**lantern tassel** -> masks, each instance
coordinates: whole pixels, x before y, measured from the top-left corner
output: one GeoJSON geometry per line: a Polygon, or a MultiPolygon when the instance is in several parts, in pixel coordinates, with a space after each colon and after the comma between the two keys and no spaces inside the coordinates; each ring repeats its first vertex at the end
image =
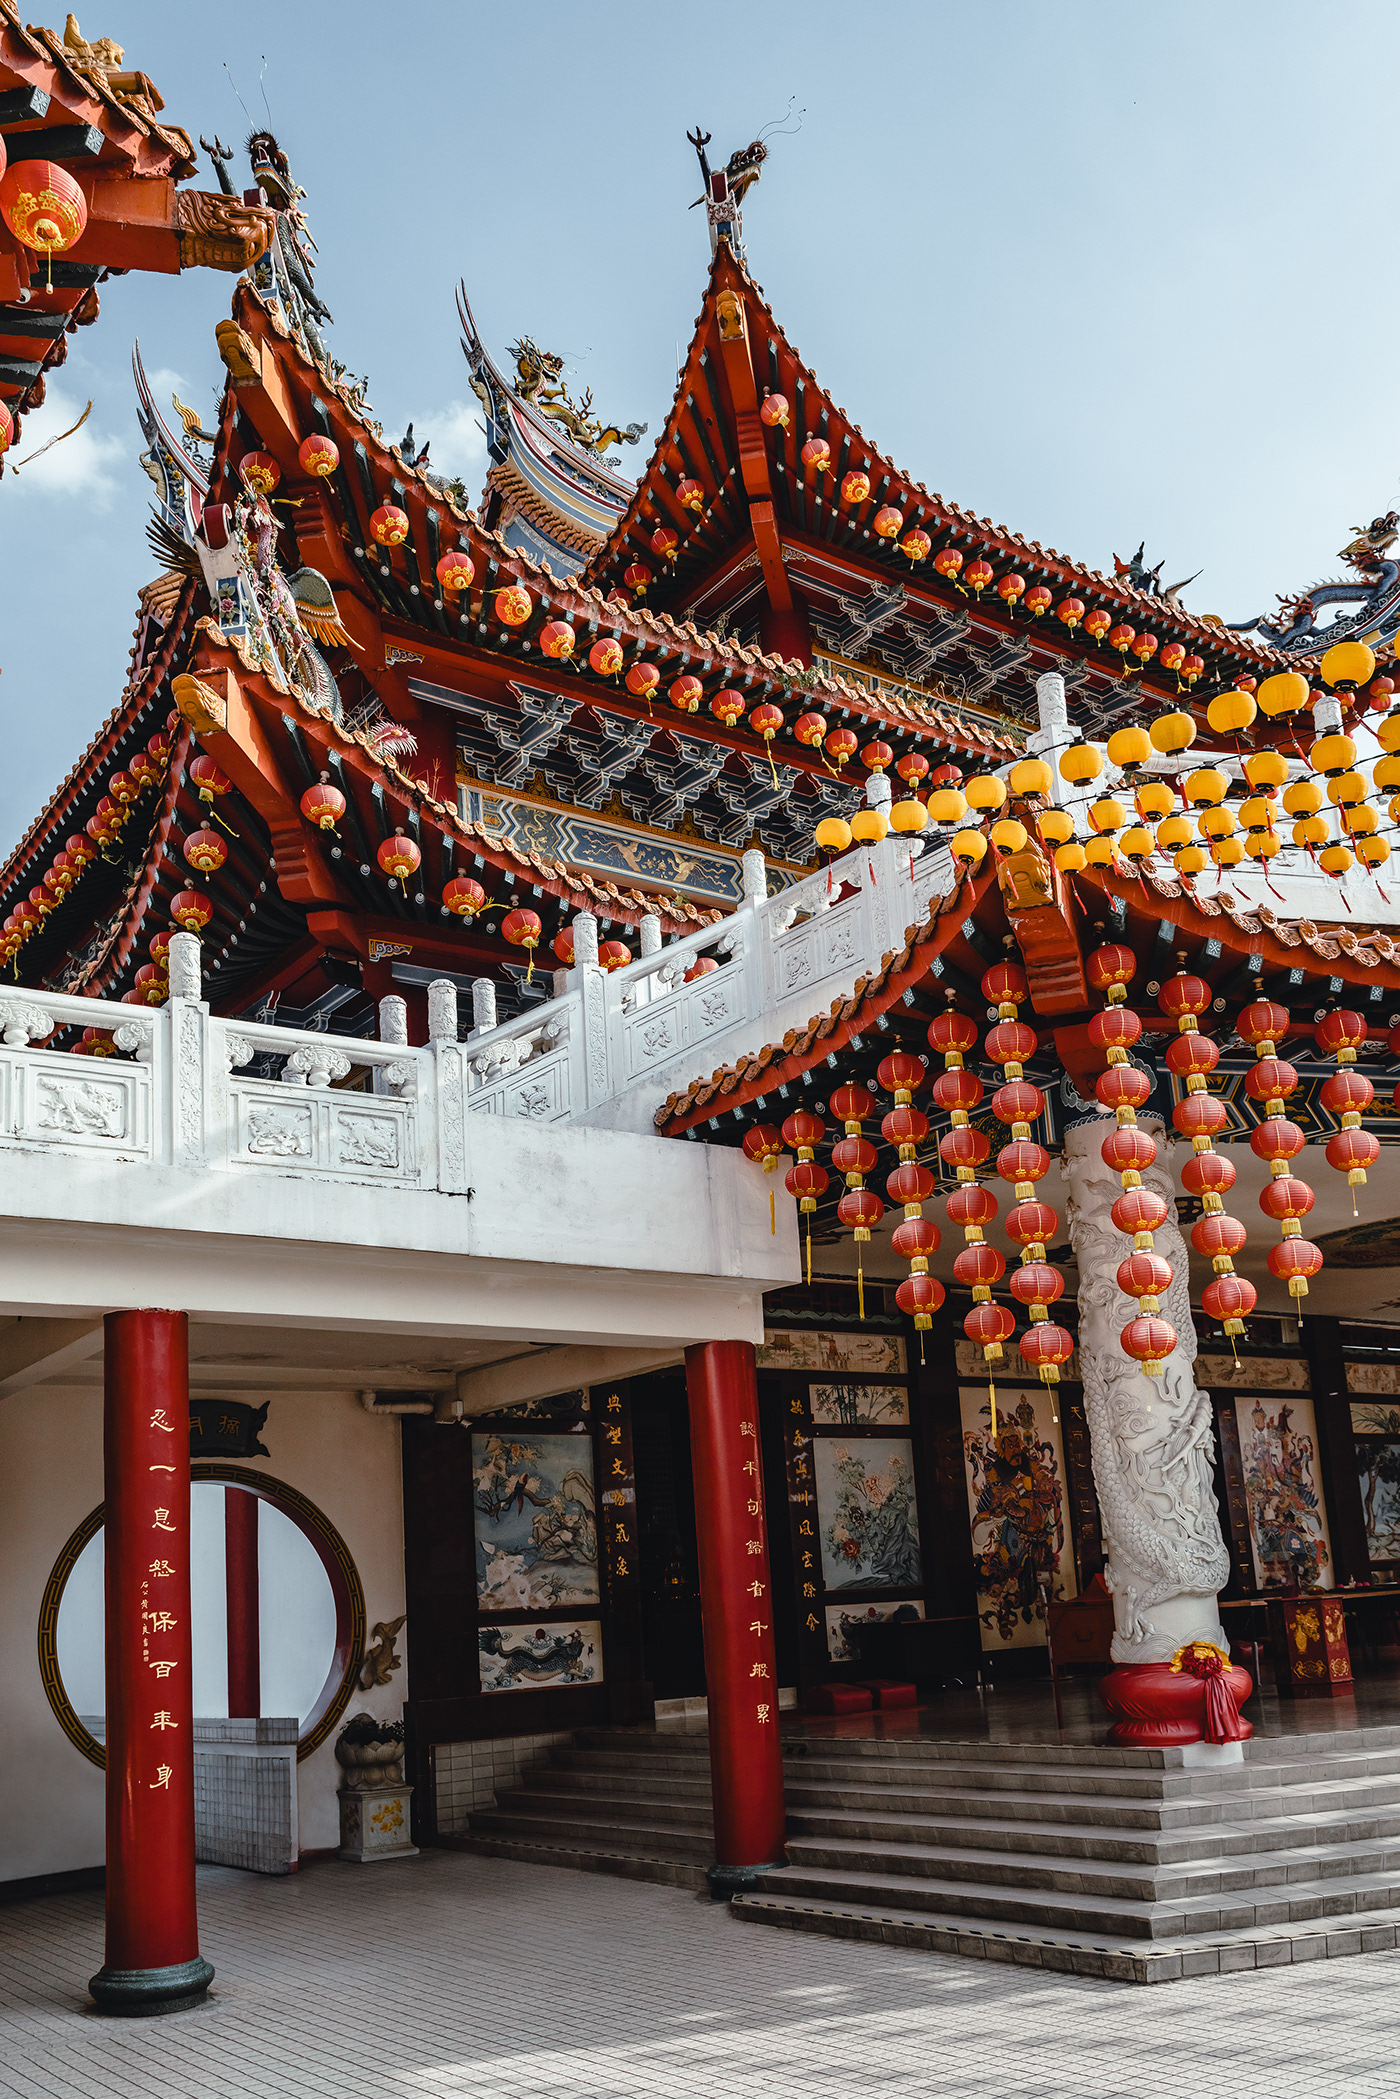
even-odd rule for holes
{"type": "Polygon", "coordinates": [[[775,1193],[770,1183],[770,1234],[776,1236],[775,1193]]]}
{"type": "Polygon", "coordinates": [[[772,749],[771,740],[769,740],[766,747],[770,765],[770,771],[775,791],[780,791],[772,749]]]}
{"type": "Polygon", "coordinates": [[[806,1253],[806,1278],[807,1286],[810,1290],[812,1279],[811,1267],[812,1261],[811,1223],[809,1211],[807,1222],[806,1253]]]}
{"type": "Polygon", "coordinates": [[[859,1316],[863,1322],[865,1318],[865,1309],[863,1287],[863,1267],[862,1258],[858,1249],[858,1294],[859,1316]]]}
{"type": "Polygon", "coordinates": [[[989,1396],[991,1431],[994,1441],[998,1434],[996,1398],[994,1384],[989,1378],[989,1396]]]}

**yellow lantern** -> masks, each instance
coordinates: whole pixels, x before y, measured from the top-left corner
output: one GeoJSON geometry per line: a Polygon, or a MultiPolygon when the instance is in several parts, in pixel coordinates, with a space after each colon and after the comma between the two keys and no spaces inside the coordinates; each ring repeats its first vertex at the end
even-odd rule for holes
{"type": "Polygon", "coordinates": [[[1400,751],[1400,707],[1381,720],[1375,732],[1383,751],[1390,753],[1400,751]]]}
{"type": "Polygon", "coordinates": [[[1087,841],[1084,849],[1087,863],[1096,867],[1112,867],[1115,859],[1115,845],[1112,837],[1106,834],[1092,837],[1087,841]]]}
{"type": "Polygon", "coordinates": [[[1024,758],[1011,768],[1009,775],[1009,783],[1012,793],[1018,796],[1032,796],[1047,797],[1051,791],[1053,777],[1049,766],[1043,758],[1024,758]]]}
{"type": "Polygon", "coordinates": [[[1309,780],[1300,780],[1288,785],[1282,796],[1282,806],[1287,813],[1298,818],[1312,817],[1320,808],[1323,800],[1323,792],[1316,782],[1309,780]]]}
{"type": "Polygon", "coordinates": [[[1149,733],[1140,726],[1127,726],[1114,731],[1108,739],[1107,754],[1109,762],[1123,770],[1132,771],[1146,762],[1152,754],[1152,743],[1149,733]]]}
{"type": "Polygon", "coordinates": [[[1232,689],[1214,697],[1207,706],[1207,720],[1210,728],[1218,734],[1239,733],[1250,726],[1258,711],[1254,698],[1247,693],[1232,689]]]}
{"type": "Polygon", "coordinates": [[[1355,765],[1356,747],[1351,737],[1336,732],[1318,737],[1309,750],[1309,761],[1313,769],[1325,777],[1341,774],[1355,765]]]}
{"type": "Polygon", "coordinates": [[[829,817],[821,820],[816,828],[815,841],[819,849],[835,854],[844,853],[852,843],[851,827],[843,818],[829,817]]]}
{"type": "Polygon", "coordinates": [[[1038,817],[1038,829],[1043,842],[1052,846],[1062,844],[1070,840],[1074,834],[1074,822],[1068,811],[1060,808],[1048,808],[1038,817]]]}
{"type": "Polygon", "coordinates": [[[1020,852],[1028,843],[1028,834],[1024,825],[1014,818],[1003,818],[993,824],[990,835],[993,844],[1004,853],[1020,852]]]}
{"type": "Polygon", "coordinates": [[[1188,776],[1184,784],[1186,796],[1190,805],[1199,809],[1213,806],[1223,801],[1228,788],[1228,782],[1225,774],[1217,768],[1205,767],[1197,770],[1188,776]]]}
{"type": "Polygon", "coordinates": [[[1104,797],[1094,802],[1090,807],[1089,816],[1096,830],[1105,833],[1111,833],[1121,828],[1125,820],[1125,812],[1122,805],[1111,797],[1104,797]]]}
{"type": "Polygon", "coordinates": [[[1198,828],[1202,836],[1217,840],[1227,838],[1235,831],[1237,824],[1235,813],[1230,807],[1223,805],[1204,809],[1198,818],[1198,828]]]}
{"type": "Polygon", "coordinates": [[[1082,870],[1088,862],[1085,847],[1079,841],[1071,839],[1057,847],[1054,854],[1056,867],[1063,873],[1072,873],[1082,870]]]}
{"type": "Polygon", "coordinates": [[[1156,828],[1156,843],[1165,851],[1174,851],[1191,842],[1195,834],[1191,819],[1180,813],[1165,818],[1156,828]]]}
{"type": "Polygon", "coordinates": [[[1210,850],[1212,859],[1218,867],[1227,867],[1236,865],[1244,858],[1244,845],[1238,837],[1222,837],[1213,844],[1210,850]]]}
{"type": "Polygon", "coordinates": [[[1356,848],[1358,856],[1368,867],[1379,867],[1390,857],[1390,847],[1385,839],[1374,836],[1368,836],[1359,840],[1356,848]]]}
{"type": "Polygon", "coordinates": [[[1388,806],[1388,816],[1393,823],[1400,824],[1400,793],[1392,798],[1388,806]]]}
{"type": "Polygon", "coordinates": [[[1283,839],[1277,831],[1267,829],[1252,831],[1244,840],[1244,848],[1250,857],[1262,861],[1269,860],[1282,849],[1283,839]]]}
{"type": "Polygon", "coordinates": [[[949,787],[934,790],[929,797],[927,805],[930,817],[940,825],[950,825],[961,822],[967,811],[967,801],[958,789],[949,787]]]}
{"type": "Polygon", "coordinates": [[[979,774],[966,781],[965,791],[968,805],[979,812],[989,812],[1000,808],[1006,799],[1006,784],[994,774],[979,774]]]}
{"type": "Polygon", "coordinates": [[[1378,828],[1380,820],[1379,813],[1371,804],[1362,802],[1345,810],[1343,821],[1350,835],[1354,838],[1374,833],[1378,828]]]}
{"type": "Polygon", "coordinates": [[[1276,805],[1261,795],[1242,801],[1238,811],[1239,821],[1249,831],[1272,829],[1276,805]]]}
{"type": "Polygon", "coordinates": [[[1367,784],[1364,775],[1358,770],[1353,769],[1330,778],[1326,789],[1328,801],[1335,806],[1347,807],[1364,800],[1367,790],[1367,784]]]}
{"type": "Polygon", "coordinates": [[[1059,770],[1061,777],[1073,785],[1084,785],[1098,777],[1103,768],[1103,758],[1099,751],[1090,743],[1080,740],[1066,748],[1060,757],[1059,770]]]}
{"type": "Polygon", "coordinates": [[[1136,785],[1135,802],[1138,815],[1145,821],[1167,817],[1175,806],[1175,796],[1171,787],[1164,780],[1147,780],[1136,785]]]}
{"type": "Polygon", "coordinates": [[[1373,785],[1379,791],[1390,791],[1400,788],[1400,752],[1385,755],[1374,763],[1372,774],[1373,785]]]}
{"type": "Polygon", "coordinates": [[[1153,834],[1147,827],[1138,825],[1127,828],[1119,842],[1119,849],[1125,858],[1137,866],[1150,855],[1154,848],[1153,834]]]}
{"type": "Polygon", "coordinates": [[[987,842],[981,832],[973,830],[964,830],[956,833],[951,842],[952,857],[962,866],[971,868],[979,865],[987,850],[987,842]]]}
{"type": "Polygon", "coordinates": [[[1319,815],[1311,814],[1304,816],[1292,826],[1292,842],[1301,849],[1315,849],[1325,844],[1330,836],[1327,820],[1319,815]]]}
{"type": "Polygon", "coordinates": [[[1178,873],[1187,876],[1196,876],[1208,865],[1208,854],[1198,845],[1186,845],[1174,855],[1173,865],[1178,873]]]}
{"type": "Polygon", "coordinates": [[[1337,878],[1345,874],[1352,865],[1354,856],[1348,847],[1339,843],[1334,843],[1327,846],[1318,856],[1319,864],[1325,872],[1337,878]]]}
{"type": "Polygon", "coordinates": [[[890,829],[901,834],[913,834],[922,831],[928,823],[928,812],[923,803],[913,796],[893,804],[889,813],[890,829]]]}
{"type": "Polygon", "coordinates": [[[1154,748],[1165,755],[1181,754],[1194,742],[1197,731],[1193,717],[1185,711],[1174,710],[1155,719],[1150,726],[1149,735],[1154,748]]]}
{"type": "Polygon", "coordinates": [[[1259,707],[1267,717],[1276,717],[1294,712],[1308,704],[1310,697],[1310,690],[1307,678],[1298,672],[1279,672],[1261,682],[1256,695],[1259,707]]]}
{"type": "Polygon", "coordinates": [[[1376,661],[1374,653],[1366,643],[1353,640],[1336,643],[1325,652],[1321,664],[1321,675],[1325,682],[1336,690],[1352,691],[1369,682],[1375,673],[1376,661]]]}
{"type": "Polygon", "coordinates": [[[1250,787],[1257,790],[1267,787],[1280,787],[1287,781],[1289,774],[1289,763],[1278,750],[1267,748],[1249,753],[1242,761],[1242,770],[1250,787]]]}
{"type": "Polygon", "coordinates": [[[851,820],[850,826],[853,839],[859,842],[868,844],[880,841],[886,836],[889,829],[889,820],[883,807],[866,807],[857,811],[851,820]]]}

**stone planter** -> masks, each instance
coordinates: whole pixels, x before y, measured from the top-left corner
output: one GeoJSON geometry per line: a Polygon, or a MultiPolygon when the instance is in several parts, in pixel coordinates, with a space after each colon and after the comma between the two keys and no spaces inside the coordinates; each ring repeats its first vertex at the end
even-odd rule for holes
{"type": "Polygon", "coordinates": [[[352,1789],[402,1785],[403,1744],[390,1740],[347,1743],[342,1736],[335,1744],[335,1756],[345,1774],[345,1787],[352,1789]]]}

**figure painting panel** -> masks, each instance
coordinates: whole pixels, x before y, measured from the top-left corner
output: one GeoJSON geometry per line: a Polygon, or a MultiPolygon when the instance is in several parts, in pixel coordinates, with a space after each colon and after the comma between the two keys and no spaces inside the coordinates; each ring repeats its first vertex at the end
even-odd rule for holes
{"type": "Polygon", "coordinates": [[[476,1541],[477,1593],[481,1610],[545,1610],[574,1607],[600,1601],[592,1441],[586,1436],[473,1434],[473,1491],[476,1541]]]}
{"type": "Polygon", "coordinates": [[[824,1580],[828,1591],[919,1587],[923,1583],[911,1440],[900,1438],[845,1438],[825,1436],[814,1438],[813,1449],[824,1580]]]}
{"type": "Polygon", "coordinates": [[[767,1329],[764,1343],[757,1351],[757,1368],[768,1370],[806,1370],[837,1374],[850,1372],[904,1376],[907,1368],[903,1335],[877,1331],[782,1329],[767,1329]]]}
{"type": "Polygon", "coordinates": [[[478,1630],[480,1678],[482,1693],[566,1687],[600,1682],[603,1677],[601,1623],[597,1619],[570,1623],[555,1621],[543,1626],[513,1625],[485,1625],[478,1630]]]}
{"type": "Polygon", "coordinates": [[[1062,1441],[1054,1402],[1044,1387],[998,1390],[995,1434],[986,1385],[960,1387],[960,1406],[982,1646],[985,1651],[1046,1645],[1046,1602],[1067,1600],[1078,1593],[1073,1558],[1068,1542],[1062,1441]]]}
{"type": "Polygon", "coordinates": [[[1286,1398],[1237,1397],[1235,1402],[1256,1579],[1262,1589],[1334,1587],[1335,1577],[1318,1463],[1313,1401],[1300,1395],[1286,1398]]]}

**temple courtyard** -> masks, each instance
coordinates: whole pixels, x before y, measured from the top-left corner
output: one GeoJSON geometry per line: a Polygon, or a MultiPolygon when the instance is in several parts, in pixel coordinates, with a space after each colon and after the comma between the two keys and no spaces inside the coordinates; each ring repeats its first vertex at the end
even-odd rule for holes
{"type": "Polygon", "coordinates": [[[83,1987],[103,1956],[102,1895],[95,1891],[38,1899],[0,1913],[0,2092],[36,2099],[162,2099],[172,2095],[340,2099],[397,2094],[587,2095],[593,2099],[674,2099],[755,2092],[781,2099],[904,2089],[956,2099],[1035,2099],[1039,2096],[1259,2099],[1305,2089],[1312,2099],[1400,2093],[1394,2012],[1400,1953],[1317,1959],[1299,1976],[1285,1968],[1184,1980],[1166,1991],[747,1926],[699,1893],[437,1850],[372,1871],[330,1862],[278,1879],[200,1868],[201,1941],[218,1974],[203,2007],[132,2023],[97,2017],[83,1987]]]}

